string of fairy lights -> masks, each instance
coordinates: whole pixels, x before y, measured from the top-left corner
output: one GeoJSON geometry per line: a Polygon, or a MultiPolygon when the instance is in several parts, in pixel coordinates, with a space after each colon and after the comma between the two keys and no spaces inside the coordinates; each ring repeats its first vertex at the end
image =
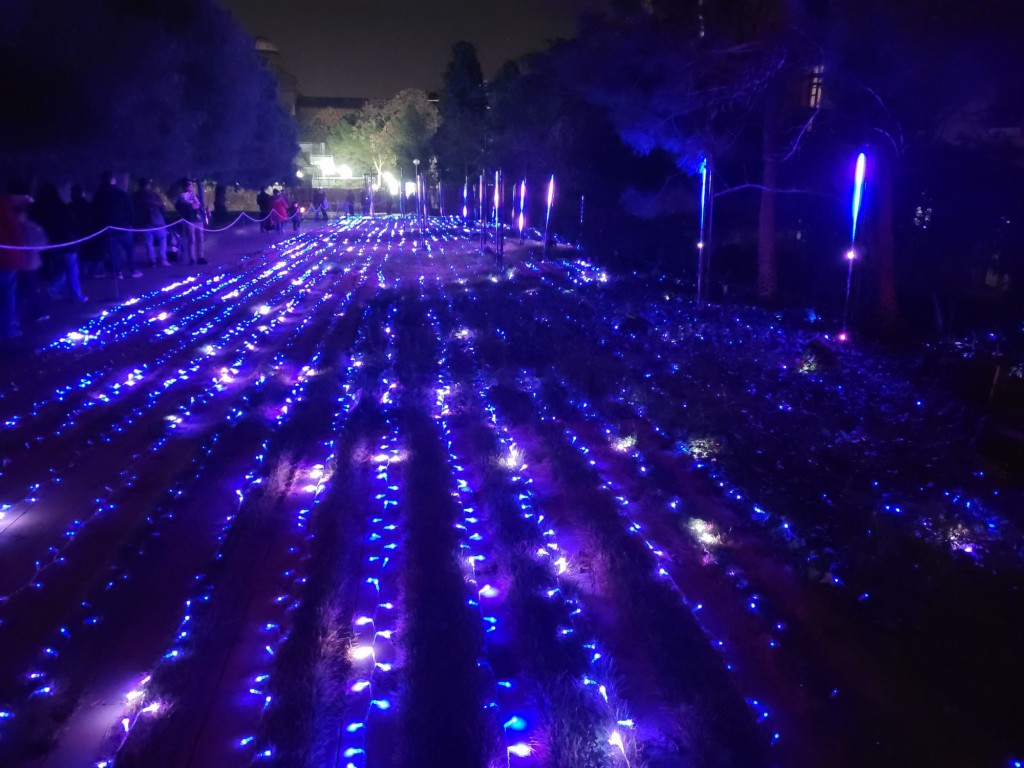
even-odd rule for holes
{"type": "MultiPolygon", "coordinates": [[[[356,351],[350,356],[339,385],[340,391],[335,400],[334,412],[323,447],[329,453],[321,460],[299,474],[296,480],[302,486],[301,493],[313,495],[312,504],[304,505],[294,515],[297,530],[306,530],[319,505],[323,502],[330,487],[332,468],[337,462],[336,446],[338,437],[359,399],[359,390],[356,380],[362,365],[360,349],[365,345],[365,323],[360,325],[358,338],[355,344],[356,351]]],[[[310,556],[308,550],[314,536],[310,533],[303,541],[288,550],[293,560],[297,560],[297,565],[286,569],[281,576],[283,586],[282,592],[274,597],[272,605],[282,609],[283,619],[263,625],[265,630],[276,634],[276,643],[266,645],[265,669],[250,671],[251,682],[247,693],[256,698],[265,717],[275,702],[269,691],[273,690],[276,660],[280,655],[281,647],[289,640],[291,633],[289,625],[303,598],[308,578],[301,568],[308,563],[310,556]]],[[[261,743],[255,732],[237,739],[238,748],[251,749],[252,759],[263,760],[275,757],[275,747],[271,742],[261,743]]],[[[347,307],[353,296],[351,291],[342,304],[347,307]]],[[[343,310],[338,313],[339,318],[345,314],[343,310]]]]}
{"type": "MultiPolygon", "coordinates": [[[[627,734],[637,727],[614,683],[612,659],[595,638],[588,638],[583,619],[584,608],[573,588],[572,567],[552,521],[538,509],[532,487],[534,482],[529,468],[496,406],[488,400],[488,381],[482,375],[474,388],[500,448],[501,465],[508,474],[521,519],[534,526],[536,538],[543,544],[533,551],[533,558],[546,569],[551,581],[543,593],[547,599],[561,602],[565,610],[565,622],[557,631],[562,642],[577,641],[588,668],[578,681],[581,688],[589,697],[590,704],[605,720],[607,746],[627,762],[637,748],[627,734]]],[[[505,700],[505,706],[501,708],[508,760],[534,762],[538,727],[537,716],[526,713],[524,701],[511,694],[516,690],[511,681],[499,681],[498,702],[505,700]]],[[[478,367],[471,332],[463,326],[450,332],[478,367]]],[[[460,459],[449,449],[449,463],[454,467],[460,459]]],[[[450,354],[442,353],[442,359],[447,360],[450,354]]],[[[495,588],[493,597],[498,598],[499,591],[495,588]]],[[[449,295],[449,309],[454,313],[449,295]]]]}
{"type": "Polygon", "coordinates": [[[397,684],[397,668],[396,632],[401,609],[399,571],[395,564],[402,545],[401,463],[405,453],[402,438],[394,412],[394,396],[398,386],[394,370],[396,305],[392,305],[384,328],[386,365],[379,381],[378,400],[386,426],[373,459],[373,499],[379,506],[370,520],[367,532],[363,539],[349,655],[350,667],[335,764],[347,768],[364,768],[367,764],[368,734],[377,717],[394,717],[393,697],[397,684]]]}
{"type": "MultiPolygon", "coordinates": [[[[336,437],[358,400],[355,379],[358,368],[350,363],[340,378],[340,394],[333,395],[334,412],[330,420],[326,439],[318,442],[313,450],[326,454],[303,462],[293,478],[293,488],[286,501],[284,517],[293,523],[288,535],[276,543],[279,551],[287,544],[286,562],[280,575],[280,587],[264,606],[268,614],[258,621],[268,641],[263,646],[266,655],[252,660],[249,669],[244,675],[246,691],[263,716],[272,707],[274,700],[272,693],[276,671],[274,663],[282,647],[290,638],[293,618],[302,601],[308,579],[305,569],[310,557],[309,551],[315,537],[309,530],[309,525],[326,496],[331,481],[331,469],[337,458],[335,451],[336,437]]],[[[260,760],[272,758],[275,754],[273,744],[260,745],[254,735],[249,734],[236,738],[239,748],[252,748],[252,759],[260,760]]],[[[297,399],[300,403],[307,399],[307,388],[312,379],[306,378],[297,399]]],[[[312,366],[318,371],[322,361],[318,358],[312,366]]],[[[336,314],[339,318],[345,315],[343,311],[336,314]]],[[[351,293],[343,303],[351,299],[351,293]]]]}
{"type": "MultiPolygon", "coordinates": [[[[156,714],[165,703],[149,694],[148,686],[159,674],[161,665],[176,664],[188,657],[193,626],[202,621],[201,611],[210,603],[218,583],[209,573],[200,575],[195,595],[186,600],[185,609],[173,646],[163,654],[156,669],[144,676],[135,688],[126,695],[126,711],[121,720],[123,735],[109,757],[96,763],[97,768],[107,768],[113,765],[118,751],[123,747],[144,715],[156,714]]],[[[338,322],[345,312],[343,308],[333,313],[330,328],[320,338],[310,362],[298,371],[295,382],[276,413],[275,420],[278,433],[287,426],[306,399],[310,379],[318,373],[324,350],[338,322]]],[[[236,510],[226,516],[218,538],[219,548],[213,560],[218,561],[224,557],[224,548],[236,519],[243,513],[248,496],[266,481],[268,468],[266,463],[271,447],[269,441],[265,441],[244,476],[243,486],[236,491],[238,502],[236,510]]],[[[267,622],[258,631],[274,634],[275,643],[263,643],[268,669],[254,674],[245,682],[249,695],[259,697],[259,713],[270,707],[274,698],[262,691],[270,677],[269,665],[276,654],[277,645],[287,640],[287,631],[276,622],[267,622]]],[[[301,558],[299,543],[303,541],[310,508],[302,504],[296,504],[292,511],[294,539],[274,543],[285,548],[287,555],[295,556],[292,562],[301,558]]],[[[303,576],[296,576],[289,566],[281,576],[293,589],[273,595],[272,602],[285,616],[294,609],[294,588],[301,587],[303,576]]],[[[304,494],[314,493],[314,502],[319,499],[326,482],[322,468],[314,466],[306,472],[318,476],[301,488],[304,494]]],[[[336,419],[352,403],[348,396],[337,400],[336,419]]],[[[254,737],[244,736],[236,741],[240,748],[252,748],[254,737]]],[[[254,758],[273,756],[272,747],[268,746],[254,752],[254,758]]],[[[343,307],[350,302],[354,293],[355,288],[344,297],[343,307]]],[[[325,294],[320,300],[327,301],[331,295],[325,294]]],[[[360,274],[364,277],[368,262],[360,274]]]]}
{"type": "Polygon", "coordinates": [[[143,296],[133,298],[54,342],[60,353],[66,348],[76,350],[76,354],[93,354],[109,343],[117,343],[127,356],[140,349],[153,356],[152,361],[130,370],[128,377],[122,381],[123,372],[114,370],[109,364],[87,372],[74,384],[58,386],[52,394],[36,400],[27,413],[11,414],[4,425],[8,429],[24,424],[28,417],[38,418],[47,406],[65,403],[69,395],[78,390],[85,407],[96,407],[131,391],[144,371],[158,368],[189,347],[216,332],[230,336],[223,328],[235,315],[243,320],[234,327],[240,328],[253,319],[249,307],[270,307],[287,302],[290,294],[296,293],[286,281],[295,263],[311,252],[321,254],[319,262],[313,261],[300,279],[304,280],[328,262],[333,239],[322,243],[299,241],[278,253],[271,251],[237,274],[215,273],[205,280],[194,275],[179,283],[173,283],[143,296]],[[107,374],[106,387],[99,390],[93,387],[103,374],[107,374]],[[124,347],[125,341],[134,336],[138,347],[124,347]],[[174,290],[191,283],[185,290],[174,290]]]}
{"type": "Polygon", "coordinates": [[[475,661],[488,679],[493,695],[484,707],[492,719],[494,729],[503,735],[504,759],[510,767],[513,756],[524,757],[532,751],[529,742],[533,723],[526,719],[520,681],[508,675],[498,676],[493,663],[508,646],[506,590],[489,582],[481,583],[494,557],[493,546],[475,496],[463,459],[454,449],[449,404],[455,386],[448,368],[448,352],[437,317],[432,310],[427,310],[427,316],[439,344],[437,381],[430,416],[440,427],[440,437],[446,449],[451,480],[450,494],[458,509],[455,527],[459,533],[459,556],[468,592],[467,604],[474,609],[480,622],[484,640],[481,657],[475,661]]]}
{"type": "MultiPolygon", "coordinates": [[[[79,405],[69,408],[64,404],[65,420],[52,431],[57,437],[76,424],[89,410],[111,405],[117,398],[144,390],[151,401],[161,396],[175,383],[193,378],[197,367],[208,358],[226,348],[231,340],[257,327],[264,333],[283,319],[286,312],[292,310],[298,298],[308,290],[301,287],[315,272],[323,272],[323,264],[314,263],[300,276],[289,278],[291,267],[288,261],[279,261],[272,271],[274,279],[268,282],[266,273],[253,279],[244,296],[238,289],[231,292],[239,302],[224,305],[222,311],[211,321],[195,327],[189,314],[177,322],[190,330],[175,345],[159,354],[152,363],[132,367],[126,374],[118,372],[101,382],[87,376],[75,387],[82,391],[79,405]],[[159,375],[159,369],[166,365],[175,372],[155,387],[147,380],[159,375]],[[190,358],[174,361],[174,356],[194,345],[190,358]],[[262,293],[268,293],[266,302],[248,303],[262,293]],[[230,315],[238,315],[242,318],[233,325],[227,324],[230,315]],[[280,305],[284,307],[276,317],[266,318],[280,305]],[[276,282],[285,285],[275,294],[271,294],[276,282]],[[210,339],[210,333],[218,331],[221,337],[210,339]]],[[[13,416],[8,422],[23,425],[39,417],[47,406],[61,403],[66,399],[67,387],[60,387],[52,397],[36,401],[29,412],[13,416]]],[[[145,326],[159,325],[165,334],[175,335],[179,329],[178,325],[165,323],[174,315],[166,310],[159,312],[146,312],[145,326]]],[[[198,300],[206,299],[207,295],[199,295],[198,300]]],[[[251,339],[246,344],[251,345],[255,342],[251,339]]]]}
{"type": "MultiPolygon", "coordinates": [[[[214,398],[240,377],[249,360],[259,348],[256,344],[269,338],[276,326],[288,320],[295,310],[301,297],[318,288],[318,282],[306,283],[315,271],[312,267],[287,283],[291,287],[297,287],[300,295],[289,299],[277,312],[276,316],[268,318],[263,305],[253,316],[259,325],[251,334],[234,360],[225,364],[216,364],[212,377],[205,387],[183,399],[166,419],[165,433],[150,445],[147,458],[157,456],[169,445],[172,434],[183,424],[202,413],[203,407],[212,404],[214,398]]],[[[38,589],[40,575],[50,564],[62,562],[63,553],[71,546],[79,533],[93,520],[114,508],[107,497],[98,497],[87,514],[75,519],[66,527],[57,543],[47,547],[46,554],[37,557],[31,578],[0,599],[0,605],[26,589],[38,589]]],[[[30,513],[35,505],[39,503],[41,483],[32,483],[24,499],[8,506],[8,514],[15,518],[30,513]]],[[[142,418],[146,411],[136,408],[126,417],[98,436],[101,442],[110,442],[118,434],[124,433],[128,426],[142,418]]],[[[172,382],[165,380],[163,387],[149,392],[146,398],[146,410],[155,408],[158,398],[171,387],[172,382]]],[[[231,349],[220,340],[217,345],[208,344],[201,351],[207,358],[231,349]]],[[[186,381],[194,377],[200,380],[198,365],[191,365],[186,372],[176,377],[174,381],[186,381]]],[[[63,476],[51,469],[45,482],[53,487],[63,483],[63,476]]],[[[126,477],[122,487],[126,489],[134,485],[134,477],[126,477]]],[[[131,471],[137,457],[132,456],[123,472],[131,471]]],[[[311,312],[306,320],[313,318],[316,314],[311,312]]],[[[316,309],[324,302],[320,301],[312,309],[316,309]]],[[[324,270],[316,270],[323,276],[324,270]]]]}
{"type": "MultiPolygon", "coordinates": [[[[283,351],[275,356],[268,372],[254,378],[239,399],[245,406],[232,408],[221,430],[215,431],[190,463],[191,483],[197,482],[200,472],[196,467],[201,458],[209,455],[221,438],[222,431],[234,427],[242,418],[250,415],[257,399],[253,396],[260,391],[268,380],[278,375],[285,369],[288,353],[307,337],[310,329],[315,329],[320,315],[319,308],[329,303],[332,296],[329,292],[321,296],[289,337],[283,351]]],[[[55,641],[43,648],[39,655],[41,664],[27,674],[26,679],[33,688],[28,697],[54,694],[56,686],[43,666],[47,661],[52,668],[60,654],[59,647],[69,644],[73,637],[67,626],[61,626],[56,634],[55,641]]],[[[321,352],[317,351],[308,363],[302,366],[292,390],[273,411],[278,414],[275,420],[280,427],[289,412],[289,405],[301,399],[307,379],[315,373],[315,368],[321,352]]],[[[171,487],[160,506],[147,517],[151,534],[157,534],[160,522],[173,517],[173,509],[186,494],[183,481],[171,487]]],[[[158,701],[146,703],[142,701],[144,690],[138,689],[128,695],[127,702],[131,709],[121,721],[125,739],[139,717],[159,711],[162,705],[158,701]]],[[[85,628],[102,624],[103,618],[89,602],[84,602],[85,616],[82,623],[85,628]]],[[[102,597],[109,598],[111,590],[131,576],[124,568],[109,579],[104,588],[102,597]]],[[[177,640],[182,643],[188,639],[192,616],[187,611],[178,631],[177,640]]],[[[266,455],[267,445],[265,441],[252,461],[254,467],[262,463],[266,455]]],[[[253,469],[246,474],[247,487],[260,484],[261,479],[253,469]]],[[[219,538],[222,543],[231,524],[235,518],[233,514],[227,516],[219,538]]],[[[179,649],[175,648],[163,656],[165,660],[179,658],[179,649]]],[[[209,591],[198,595],[199,602],[205,602],[209,596],[209,591]]],[[[325,340],[322,336],[316,349],[321,349],[325,340]]],[[[244,493],[239,490],[239,501],[244,500],[244,493]]],[[[186,605],[188,611],[194,598],[190,598],[186,605]]],[[[223,554],[219,551],[214,559],[218,561],[223,554]]],[[[332,328],[338,316],[331,319],[332,328]]],[[[346,303],[351,297],[351,293],[345,298],[346,303]]],[[[151,676],[145,677],[147,683],[151,676]]]]}
{"type": "MultiPolygon", "coordinates": [[[[598,472],[598,487],[613,496],[620,514],[624,519],[627,528],[632,534],[640,535],[649,551],[660,561],[657,571],[659,577],[669,580],[673,588],[692,612],[709,637],[713,637],[699,613],[704,608],[702,603],[688,601],[665,567],[668,562],[666,554],[641,533],[642,528],[638,522],[632,518],[628,510],[631,501],[610,477],[602,472],[594,459],[589,457],[592,449],[585,445],[578,434],[569,431],[562,433],[575,448],[579,450],[589,465],[598,472]]],[[[764,723],[768,720],[768,711],[762,699],[749,696],[747,700],[759,722],[764,723]]],[[[749,596],[747,603],[751,611],[763,617],[765,613],[761,597],[755,593],[749,596]]],[[[549,406],[541,401],[538,407],[542,419],[557,420],[552,414],[549,406]]],[[[725,656],[726,644],[724,640],[713,640],[712,644],[725,656]]],[[[776,730],[769,730],[768,736],[771,743],[777,742],[781,736],[776,730]]],[[[642,476],[646,474],[646,467],[641,459],[638,463],[638,470],[642,476]]],[[[733,670],[735,665],[727,658],[724,662],[727,669],[733,670]]],[[[495,328],[495,334],[500,338],[506,338],[500,328],[495,328]]],[[[774,648],[778,642],[773,636],[768,641],[774,648]]],[[[473,332],[465,330],[462,335],[468,339],[473,332]]],[[[771,628],[777,631],[783,627],[777,622],[771,628]]],[[[607,279],[599,270],[596,279],[607,279]]],[[[530,392],[535,401],[538,397],[536,392],[530,392]]],[[[606,433],[611,434],[610,427],[604,426],[606,433]]],[[[738,581],[742,579],[734,570],[738,581]]],[[[634,450],[634,457],[639,456],[634,450]]]]}
{"type": "MultiPolygon", "coordinates": [[[[438,359],[428,409],[445,452],[467,600],[484,634],[477,666],[489,683],[483,703],[505,753],[490,755],[489,764],[530,765],[544,760],[542,719],[529,675],[499,673],[495,661],[513,647],[508,588],[492,564],[518,543],[500,539],[483,490],[474,480],[485,472],[453,416],[454,404],[488,427],[518,513],[538,542],[530,556],[548,575],[543,597],[564,610],[558,641],[579,647],[588,669],[574,681],[602,722],[608,764],[629,763],[642,752],[643,734],[615,683],[612,660],[598,639],[579,593],[572,537],[558,531],[537,496],[547,489],[531,469],[514,437],[516,418],[492,393],[501,375],[473,343],[480,338],[507,356],[546,327],[568,324],[594,337],[607,354],[635,370],[649,400],[641,401],[625,386],[593,403],[574,380],[544,385],[545,371],[522,369],[514,379],[543,432],[577,458],[596,489],[650,556],[651,576],[672,588],[744,690],[753,687],[734,639],[711,619],[714,606],[677,582],[678,571],[647,521],[650,514],[681,515],[687,500],[644,489],[659,455],[675,462],[689,451],[679,439],[680,421],[655,413],[649,398],[679,406],[679,397],[663,380],[679,370],[692,309],[679,299],[637,301],[638,313],[666,332],[649,337],[630,334],[617,317],[628,302],[605,271],[582,259],[540,262],[526,258],[515,269],[541,288],[539,295],[513,290],[491,307],[472,282],[480,270],[461,271],[457,257],[478,233],[457,219],[438,219],[429,232],[407,230],[402,219],[389,218],[295,239],[251,260],[239,274],[190,278],[125,304],[55,342],[51,352],[84,354],[76,382],[55,382],[0,424],[0,432],[20,436],[60,411],[58,424],[29,450],[39,452],[87,425],[103,445],[127,444],[155,413],[167,412],[162,432],[118,470],[118,489],[98,496],[35,561],[35,575],[0,599],[0,615],[13,600],[44,599],[47,569],[66,562],[69,546],[91,522],[114,511],[145,468],[194,422],[224,415],[147,514],[138,549],[112,569],[101,594],[82,603],[81,624],[63,623],[36,655],[38,661],[26,675],[25,698],[54,695],[59,689],[58,660],[80,633],[101,625],[121,586],[141,564],[147,543],[195,492],[233,429],[270,412],[273,434],[254,447],[236,491],[237,506],[225,512],[212,559],[187,596],[175,636],[153,668],[130,686],[112,748],[95,766],[107,768],[138,728],[167,709],[164,674],[194,654],[195,631],[214,608],[226,541],[269,476],[276,438],[324,398],[323,438],[310,434],[282,509],[288,532],[273,543],[274,592],[244,628],[246,638],[261,637],[262,652],[247,658],[227,687],[240,693],[252,730],[228,735],[243,760],[275,760],[275,746],[258,728],[275,704],[274,685],[285,672],[278,661],[306,590],[312,538],[310,524],[330,492],[337,439],[361,394],[355,383],[371,350],[367,314],[347,364],[325,357],[360,287],[376,282],[376,292],[395,291],[382,329],[385,363],[377,380],[377,402],[384,424],[372,457],[372,508],[361,546],[344,707],[334,758],[338,768],[367,768],[375,727],[387,734],[396,719],[401,681],[402,573],[403,527],[403,464],[409,451],[398,423],[395,356],[402,271],[418,260],[420,305],[426,307],[438,359]],[[123,369],[87,356],[106,347],[148,357],[123,369]],[[331,292],[338,256],[352,262],[354,285],[340,298],[331,292]],[[598,326],[571,315],[575,300],[593,301],[598,326]],[[629,420],[642,422],[658,439],[637,441],[629,420]],[[332,384],[311,397],[311,386],[325,370],[332,370],[332,384]],[[267,384],[295,379],[280,398],[267,384]]],[[[718,531],[706,521],[690,521],[690,540],[762,628],[770,649],[782,644],[787,627],[741,569],[715,550],[718,531]]],[[[693,465],[708,476],[729,504],[794,551],[816,538],[788,516],[769,511],[728,478],[723,463],[692,454],[693,465]]],[[[984,564],[986,551],[975,529],[995,541],[1010,525],[987,501],[952,487],[940,492],[970,532],[941,545],[984,564]]],[[[28,488],[0,505],[0,518],[12,523],[45,503],[67,476],[51,471],[18,477],[28,488]]],[[[782,739],[775,711],[747,692],[746,702],[772,745],[782,739]]],[[[874,482],[874,493],[887,514],[901,516],[912,503],[874,482]]],[[[837,561],[827,571],[838,590],[857,595],[856,580],[837,561]]],[[[17,726],[20,703],[0,709],[0,729],[17,726]]],[[[516,280],[514,272],[488,278],[516,280]]]]}
{"type": "MultiPolygon", "coordinates": [[[[921,497],[919,503],[928,504],[940,499],[950,511],[949,517],[958,522],[952,526],[937,528],[930,514],[907,514],[913,506],[909,500],[900,500],[901,494],[891,484],[888,488],[877,478],[869,482],[877,503],[878,511],[896,519],[905,518],[915,535],[948,552],[964,555],[979,565],[985,565],[989,551],[1014,549],[1016,537],[1005,534],[1012,529],[1005,516],[994,510],[1000,496],[1000,489],[992,483],[985,492],[987,500],[976,493],[969,493],[958,487],[937,489],[923,484],[914,489],[921,497]]],[[[697,328],[697,341],[702,341],[699,321],[688,304],[677,297],[671,300],[667,295],[665,301],[647,301],[639,307],[640,314],[649,320],[653,327],[668,329],[697,328]]],[[[642,349],[669,372],[679,373],[678,364],[655,348],[654,343],[662,344],[670,352],[674,350],[685,352],[685,345],[689,343],[683,334],[663,333],[652,343],[641,337],[629,340],[642,349]]],[[[794,522],[766,511],[761,504],[752,517],[762,524],[771,523],[776,535],[792,544],[799,540],[813,540],[810,532],[804,531],[798,536],[790,530],[794,522]]],[[[720,463],[702,462],[729,497],[747,498],[747,493],[726,478],[720,463]]],[[[757,332],[750,324],[737,317],[733,321],[735,343],[744,344],[743,332],[752,339],[757,332]]],[[[784,368],[780,375],[784,378],[799,376],[801,380],[815,382],[819,388],[825,387],[825,380],[811,372],[784,368]]],[[[792,404],[779,400],[770,390],[764,394],[772,407],[784,412],[793,410],[792,404]]],[[[907,393],[905,397],[907,410],[920,413],[926,405],[915,395],[907,393]]],[[[612,334],[623,336],[621,330],[611,321],[612,334]]],[[[768,331],[781,336],[782,328],[772,325],[768,331]]],[[[976,471],[971,476],[984,481],[985,473],[976,471]]],[[[837,407],[842,407],[843,396],[834,401],[837,407]]],[[[851,349],[847,354],[857,358],[860,353],[851,349]]],[[[838,395],[843,395],[842,384],[835,389],[838,395]]],[[[827,571],[834,572],[840,564],[834,564],[827,571]]],[[[654,370],[648,361],[648,371],[654,370]]]]}

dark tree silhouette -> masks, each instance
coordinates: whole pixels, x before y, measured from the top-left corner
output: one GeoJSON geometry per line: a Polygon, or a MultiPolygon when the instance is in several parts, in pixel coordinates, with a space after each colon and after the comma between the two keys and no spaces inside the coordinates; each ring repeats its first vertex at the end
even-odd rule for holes
{"type": "Polygon", "coordinates": [[[0,30],[0,64],[11,74],[4,89],[5,117],[0,124],[0,172],[8,176],[91,179],[105,167],[169,179],[188,174],[246,184],[286,175],[297,151],[294,126],[277,101],[276,84],[256,54],[252,40],[215,0],[185,0],[172,4],[148,0],[101,0],[89,3],[61,0],[41,4],[24,0],[4,4],[4,23],[0,30]]]}
{"type": "Polygon", "coordinates": [[[435,149],[443,175],[455,178],[473,174],[480,169],[485,145],[485,122],[487,106],[487,95],[481,67],[474,46],[470,43],[462,41],[453,45],[451,58],[444,73],[443,84],[438,106],[441,120],[434,142],[435,149]]]}

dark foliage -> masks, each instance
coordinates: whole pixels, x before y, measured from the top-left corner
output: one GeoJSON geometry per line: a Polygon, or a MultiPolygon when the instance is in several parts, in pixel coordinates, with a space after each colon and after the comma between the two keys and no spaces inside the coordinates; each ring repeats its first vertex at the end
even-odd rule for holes
{"type": "Polygon", "coordinates": [[[443,89],[438,103],[442,123],[434,140],[442,178],[460,179],[479,170],[481,165],[485,141],[484,129],[487,106],[487,98],[482,71],[475,48],[471,43],[460,41],[453,46],[451,59],[444,74],[443,89]]]}
{"type": "Polygon", "coordinates": [[[13,2],[4,5],[4,23],[0,31],[0,65],[9,75],[5,89],[5,118],[0,124],[0,173],[10,176],[92,180],[105,168],[169,179],[186,174],[246,184],[285,174],[296,152],[294,124],[277,102],[275,81],[259,60],[252,41],[226,10],[212,0],[187,0],[171,5],[150,1],[129,3],[115,0],[86,4],[62,0],[49,3],[13,2]]]}

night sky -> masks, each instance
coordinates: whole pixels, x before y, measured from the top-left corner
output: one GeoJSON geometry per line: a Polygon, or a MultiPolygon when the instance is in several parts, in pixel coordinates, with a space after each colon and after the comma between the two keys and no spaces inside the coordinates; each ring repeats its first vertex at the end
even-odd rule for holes
{"type": "Polygon", "coordinates": [[[280,49],[285,67],[297,77],[301,94],[316,96],[356,96],[386,99],[404,88],[438,89],[453,43],[463,39],[475,44],[486,77],[492,77],[502,62],[545,47],[548,40],[572,36],[578,9],[596,4],[587,0],[518,0],[511,2],[464,0],[309,0],[290,6],[277,0],[224,0],[250,34],[268,39],[280,49]]]}

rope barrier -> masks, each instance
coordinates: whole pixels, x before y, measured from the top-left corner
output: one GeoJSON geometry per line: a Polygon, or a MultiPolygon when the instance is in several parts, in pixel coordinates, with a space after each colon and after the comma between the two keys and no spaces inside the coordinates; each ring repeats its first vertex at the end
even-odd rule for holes
{"type": "MultiPolygon", "coordinates": [[[[218,229],[208,229],[203,225],[187,221],[183,219],[160,226],[148,228],[128,228],[110,225],[86,236],[78,239],[63,243],[34,246],[19,246],[0,243],[0,249],[15,251],[40,251],[71,247],[92,240],[109,231],[115,231],[141,234],[166,230],[184,223],[194,229],[200,229],[205,232],[214,234],[223,232],[235,226],[241,219],[246,218],[255,223],[262,223],[273,217],[274,211],[262,218],[256,218],[245,212],[241,212],[230,224],[218,229]]],[[[287,221],[293,217],[289,217],[281,221],[287,221]]]]}

